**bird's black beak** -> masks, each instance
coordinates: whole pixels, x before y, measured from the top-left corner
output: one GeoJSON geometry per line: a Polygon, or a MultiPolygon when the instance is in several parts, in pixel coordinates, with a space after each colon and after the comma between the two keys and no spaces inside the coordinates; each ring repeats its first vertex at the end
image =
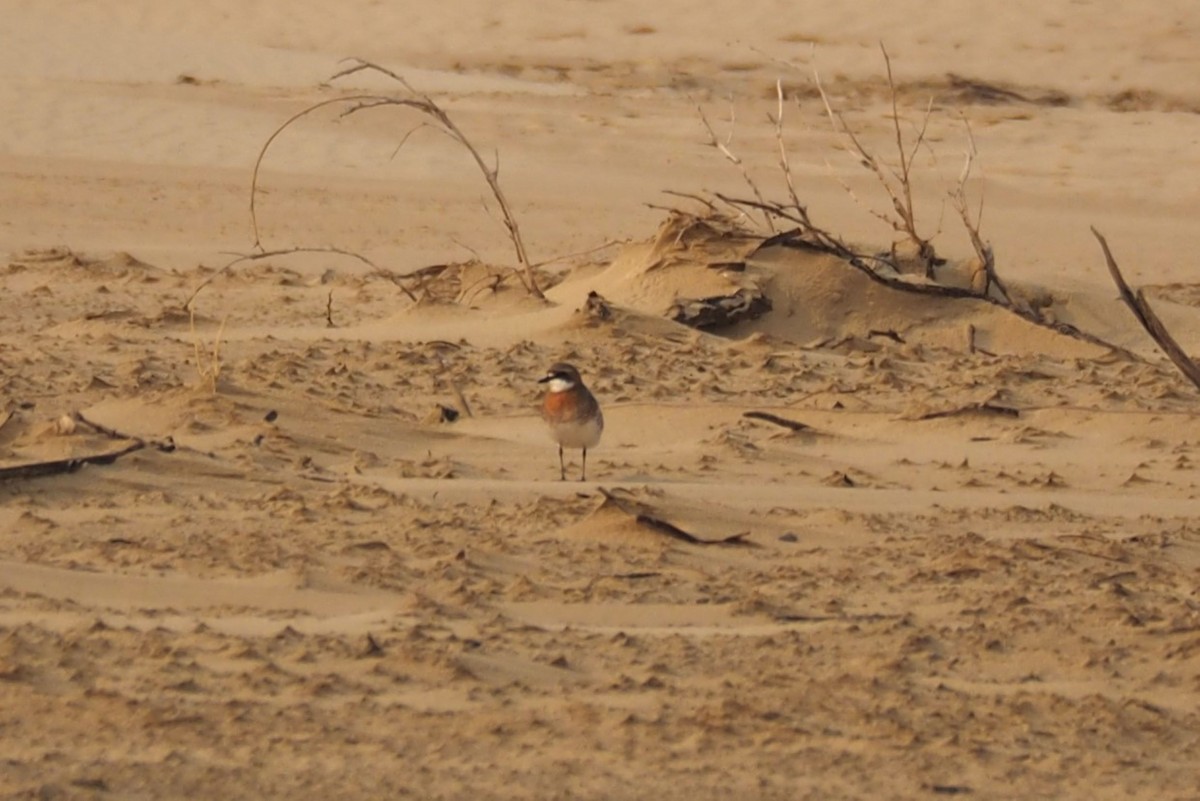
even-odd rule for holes
{"type": "Polygon", "coordinates": [[[547,375],[539,379],[537,383],[546,383],[552,380],[555,376],[551,374],[547,374],[547,375]]]}

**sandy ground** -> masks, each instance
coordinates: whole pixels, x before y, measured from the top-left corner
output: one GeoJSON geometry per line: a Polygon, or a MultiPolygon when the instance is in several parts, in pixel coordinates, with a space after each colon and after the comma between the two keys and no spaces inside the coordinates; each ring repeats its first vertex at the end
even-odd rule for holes
{"type": "Polygon", "coordinates": [[[1200,759],[1200,425],[1196,390],[1163,359],[1117,298],[1088,225],[1103,229],[1124,269],[1192,353],[1199,353],[1200,15],[1189,0],[1134,11],[1120,2],[1014,2],[964,14],[956,1],[825,4],[768,0],[721,10],[676,2],[445,2],[414,17],[397,3],[3,2],[0,115],[0,468],[142,448],[70,473],[0,480],[0,793],[9,798],[86,798],[1196,798],[1200,759]],[[748,193],[740,171],[708,144],[697,104],[765,193],[784,196],[773,123],[776,79],[789,91],[784,135],[797,188],[815,221],[870,250],[887,250],[895,234],[870,212],[890,209],[873,176],[841,149],[812,85],[813,66],[866,146],[891,160],[893,131],[879,40],[890,52],[907,133],[937,97],[913,175],[919,223],[949,260],[941,277],[954,284],[972,252],[946,196],[962,169],[968,118],[979,153],[968,187],[1013,293],[1114,347],[1062,335],[979,300],[922,297],[877,286],[834,257],[727,238],[656,207],[698,208],[663,191],[748,193]],[[392,89],[365,75],[327,83],[346,55],[378,60],[436,98],[499,171],[548,295],[535,300],[512,275],[513,251],[477,170],[456,144],[424,128],[395,149],[420,119],[392,109],[340,119],[334,108],[308,116],[278,138],[264,161],[257,213],[264,248],[338,246],[373,262],[312,253],[225,265],[254,248],[247,192],[258,148],[292,113],[339,95],[392,89]],[[540,375],[560,358],[575,362],[604,406],[607,428],[583,482],[559,482],[555,450],[536,412],[540,375]],[[775,308],[761,319],[707,334],[664,319],[673,300],[726,293],[749,281],[765,289],[775,308]],[[609,301],[606,319],[584,310],[589,291],[609,301]],[[764,412],[808,426],[797,431],[746,412],[764,412]],[[695,535],[684,542],[653,518],[695,535]],[[441,423],[440,408],[472,412],[441,423]]]}

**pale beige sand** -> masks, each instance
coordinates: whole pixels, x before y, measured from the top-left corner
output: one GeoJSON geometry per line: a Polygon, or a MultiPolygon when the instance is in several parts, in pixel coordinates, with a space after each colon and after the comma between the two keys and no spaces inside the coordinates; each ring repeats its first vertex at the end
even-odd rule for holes
{"type": "MultiPolygon", "coordinates": [[[[1127,272],[1193,353],[1200,351],[1197,209],[1200,205],[1200,16],[1193,3],[1017,2],[965,14],[961,2],[830,3],[763,1],[728,8],[676,2],[448,2],[411,11],[402,3],[4,2],[0,76],[0,387],[0,466],[102,452],[122,443],[59,419],[73,412],[132,436],[176,443],[63,475],[0,483],[0,795],[33,798],[914,798],[1192,798],[1200,755],[1200,562],[1197,392],[1164,361],[1116,298],[1088,224],[1103,229],[1127,272]],[[479,267],[433,287],[446,300],[413,305],[395,284],[353,261],[314,255],[240,265],[201,291],[194,322],[179,307],[233,253],[251,248],[246,189],[258,146],[288,116],[336,91],[320,84],[350,55],[377,59],[435,95],[488,154],[500,151],[502,177],[536,261],[624,242],[553,266],[549,303],[483,288],[479,267]],[[793,171],[814,219],[869,247],[887,248],[892,233],[852,198],[886,209],[872,178],[839,149],[810,85],[811,58],[869,146],[890,155],[890,113],[877,43],[886,40],[910,120],[941,91],[915,188],[923,224],[953,263],[971,254],[944,196],[963,164],[965,112],[980,150],[973,183],[1003,275],[1055,316],[1140,355],[1140,362],[1032,325],[980,301],[919,298],[882,289],[828,257],[767,249],[747,265],[776,302],[773,314],[716,337],[662,319],[675,297],[722,293],[743,279],[706,268],[738,248],[701,238],[687,251],[662,234],[664,190],[747,192],[736,170],[705,144],[697,101],[723,133],[732,95],[737,119],[732,145],[765,188],[782,191],[770,122],[777,76],[801,96],[787,118],[793,171]],[[608,428],[583,484],[558,482],[555,450],[535,413],[538,376],[558,358],[575,361],[604,405],[608,428]],[[690,545],[634,519],[636,503],[706,540],[744,534],[743,544],[690,545]],[[1031,100],[987,105],[956,94],[949,73],[1018,92],[1031,100]],[[449,425],[431,420],[459,387],[475,414],[449,425]],[[578,310],[593,289],[615,304],[614,319],[596,322],[578,310]],[[221,374],[213,394],[196,367],[218,339],[221,374]],[[800,433],[742,415],[756,409],[810,424],[800,433]],[[953,412],[985,401],[1020,413],[953,412]]],[[[391,155],[412,120],[386,113],[340,122],[317,114],[282,137],[266,159],[259,218],[267,247],[340,245],[399,273],[470,258],[512,264],[502,226],[479,207],[486,189],[462,151],[426,130],[391,155]]]]}

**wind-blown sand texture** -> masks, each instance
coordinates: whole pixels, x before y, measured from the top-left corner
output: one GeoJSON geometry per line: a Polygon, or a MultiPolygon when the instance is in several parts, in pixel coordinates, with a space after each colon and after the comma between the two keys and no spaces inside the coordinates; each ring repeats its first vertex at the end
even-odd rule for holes
{"type": "Polygon", "coordinates": [[[1118,299],[1088,225],[1104,231],[1133,286],[1143,287],[1186,350],[1199,354],[1200,16],[1193,2],[1014,2],[963,12],[959,2],[819,3],[450,2],[420,8],[401,3],[4,2],[0,75],[0,467],[146,447],[69,473],[0,481],[0,795],[23,798],[1087,798],[1194,798],[1200,773],[1200,394],[1159,354],[1118,299]],[[841,150],[810,79],[813,56],[833,99],[870,148],[890,158],[893,132],[879,40],[890,52],[907,131],[938,98],[916,169],[917,207],[955,281],[972,250],[945,198],[963,164],[965,114],[980,152],[969,188],[1004,279],[1054,321],[1075,325],[1118,349],[1063,336],[981,300],[920,297],[881,287],[830,255],[743,242],[650,205],[696,208],[663,191],[748,193],[738,170],[708,145],[697,103],[723,137],[736,110],[731,146],[765,190],[783,193],[773,125],[776,78],[790,91],[785,133],[798,191],[816,222],[868,248],[887,250],[894,234],[865,208],[889,209],[872,176],[841,150]],[[340,246],[387,270],[315,253],[222,266],[254,244],[246,210],[251,169],[262,142],[290,115],[340,92],[394,88],[366,75],[325,85],[346,55],[384,63],[440,102],[500,171],[535,262],[592,250],[545,265],[547,303],[495,278],[514,263],[502,225],[479,205],[488,190],[462,148],[426,129],[401,113],[312,115],[283,134],[265,158],[257,209],[265,248],[340,246]],[[537,415],[538,378],[558,359],[576,363],[605,408],[605,439],[588,457],[589,482],[559,482],[556,450],[537,415]],[[727,293],[752,280],[775,306],[763,318],[706,334],[664,318],[674,300],[727,293]],[[415,304],[392,279],[433,265],[415,304]],[[607,300],[606,315],[586,311],[591,291],[607,300]]]}

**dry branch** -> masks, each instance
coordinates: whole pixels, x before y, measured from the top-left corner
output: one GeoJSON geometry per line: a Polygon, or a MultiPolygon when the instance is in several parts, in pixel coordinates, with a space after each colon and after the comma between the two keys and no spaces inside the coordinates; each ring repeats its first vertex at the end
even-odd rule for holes
{"type": "Polygon", "coordinates": [[[965,116],[963,120],[967,139],[967,147],[963,169],[954,190],[950,193],[952,204],[958,213],[976,254],[983,280],[977,284],[973,277],[972,289],[981,295],[986,295],[993,286],[1009,306],[1016,306],[996,271],[994,253],[990,245],[984,242],[980,233],[983,210],[983,197],[981,192],[978,209],[972,220],[966,192],[966,185],[969,179],[977,152],[973,134],[965,116]]]}
{"type": "Polygon", "coordinates": [[[784,129],[783,125],[785,98],[782,81],[777,78],[776,85],[777,111],[773,119],[779,156],[779,165],[785,181],[792,208],[806,217],[806,208],[799,199],[795,187],[786,145],[784,139],[784,129]]]}
{"type": "Polygon", "coordinates": [[[222,365],[220,355],[221,338],[224,332],[228,316],[223,319],[212,343],[211,352],[206,349],[202,349],[199,337],[195,327],[195,314],[193,308],[189,308],[189,325],[193,343],[196,368],[200,377],[208,383],[210,392],[215,394],[218,388],[222,365]]]}
{"type": "Polygon", "coordinates": [[[1137,354],[1068,323],[1047,320],[1034,309],[1016,305],[1006,299],[980,294],[972,289],[936,283],[918,283],[874,269],[869,262],[888,264],[887,259],[879,255],[858,252],[836,235],[798,216],[793,209],[783,204],[769,202],[763,205],[754,200],[713,193],[729,206],[762,209],[795,223],[797,227],[763,239],[745,258],[751,258],[760,250],[775,246],[814,250],[835,255],[866,276],[869,280],[895,290],[909,293],[959,299],[974,299],[1005,309],[1035,325],[1112,351],[1134,361],[1143,361],[1137,354]]]}
{"type": "Polygon", "coordinates": [[[176,447],[174,441],[169,437],[164,440],[148,440],[128,435],[89,420],[79,411],[71,415],[75,421],[108,438],[128,442],[125,446],[115,450],[69,458],[25,463],[10,466],[0,467],[0,481],[34,478],[74,472],[87,464],[110,465],[123,456],[151,447],[166,453],[173,452],[176,447]]]}
{"type": "MultiPolygon", "coordinates": [[[[130,435],[95,422],[84,416],[82,412],[75,412],[72,416],[74,420],[90,429],[111,439],[122,440],[131,440],[165,453],[170,453],[175,451],[177,447],[172,437],[168,436],[164,439],[153,439],[147,440],[141,437],[130,435]]],[[[274,419],[270,418],[268,422],[274,419]]]]}
{"type": "Polygon", "coordinates": [[[1115,283],[1122,299],[1131,310],[1139,322],[1159,347],[1185,376],[1198,388],[1200,388],[1200,366],[1183,349],[1169,332],[1150,305],[1142,290],[1132,291],[1124,279],[1104,237],[1095,227],[1091,227],[1091,231],[1101,246],[1109,272],[1115,283]]]}
{"type": "Polygon", "coordinates": [[[1020,416],[1020,409],[996,404],[988,401],[982,402],[973,402],[953,408],[924,412],[908,419],[919,421],[973,414],[981,414],[1016,418],[1020,416]]]}
{"type": "Polygon", "coordinates": [[[538,269],[552,264],[591,255],[615,246],[622,244],[622,240],[613,239],[609,239],[599,245],[583,250],[557,256],[537,262],[533,266],[538,269]]]}
{"type": "Polygon", "coordinates": [[[63,459],[26,463],[10,466],[0,467],[0,481],[34,478],[74,472],[87,464],[107,465],[111,464],[124,455],[144,449],[148,445],[143,441],[137,440],[118,450],[101,453],[63,459]]]}
{"type": "Polygon", "coordinates": [[[813,431],[812,427],[805,423],[778,416],[772,413],[760,411],[749,411],[742,414],[743,418],[760,420],[786,428],[794,432],[813,431]]]}
{"type": "MultiPolygon", "coordinates": [[[[983,203],[981,196],[977,212],[972,216],[965,189],[977,154],[970,126],[965,121],[968,150],[958,182],[949,194],[967,232],[979,263],[970,289],[937,283],[931,271],[940,262],[930,240],[917,233],[912,186],[913,163],[922,147],[928,147],[926,137],[934,105],[930,100],[914,139],[906,144],[889,53],[881,43],[890,94],[892,126],[899,167],[888,167],[867,148],[830,99],[815,67],[811,73],[833,130],[844,139],[842,147],[875,175],[891,202],[893,213],[885,214],[867,209],[916,245],[916,256],[925,267],[926,282],[911,281],[897,274],[903,272],[894,245],[891,253],[868,254],[858,251],[838,235],[814,223],[795,190],[784,137],[783,115],[784,93],[781,82],[776,83],[777,109],[772,117],[779,153],[779,163],[788,193],[785,201],[767,200],[750,178],[744,163],[728,149],[729,141],[722,143],[700,111],[712,144],[740,168],[754,195],[748,199],[712,191],[709,196],[735,212],[739,220],[766,218],[768,234],[744,258],[749,258],[762,249],[776,246],[819,251],[835,255],[874,282],[898,291],[949,298],[979,300],[1011,312],[1030,323],[1109,350],[1133,361],[1144,361],[1139,355],[1070,324],[1046,319],[1039,309],[1014,299],[998,276],[993,250],[980,233],[983,203]]],[[[703,203],[711,217],[728,219],[713,201],[683,192],[667,192],[703,203]]],[[[860,202],[847,184],[841,184],[856,202],[860,202]]],[[[973,334],[968,335],[968,348],[974,350],[973,334]]],[[[668,208],[672,213],[687,213],[668,208]]]]}
{"type": "MultiPolygon", "coordinates": [[[[335,247],[293,247],[246,254],[232,254],[235,258],[216,270],[197,285],[184,302],[182,308],[190,310],[193,302],[201,291],[232,268],[244,262],[308,253],[331,254],[354,259],[372,268],[374,274],[387,278],[397,285],[414,303],[418,300],[416,296],[402,281],[405,277],[397,276],[391,271],[377,265],[369,259],[355,252],[335,247]]],[[[256,234],[255,246],[259,247],[256,234]]]]}
{"type": "Polygon", "coordinates": [[[474,416],[471,408],[457,382],[451,379],[449,381],[451,389],[455,397],[458,409],[463,416],[470,418],[474,416]]]}
{"type": "MultiPolygon", "coordinates": [[[[924,143],[933,107],[932,98],[928,104],[921,127],[910,150],[906,148],[898,108],[897,94],[889,55],[881,42],[880,47],[885,62],[892,107],[892,122],[900,168],[885,170],[883,164],[861,141],[840,112],[833,108],[815,67],[812,71],[815,83],[834,131],[846,139],[844,149],[860,163],[873,172],[878,182],[890,198],[895,217],[867,207],[869,212],[906,237],[916,247],[916,255],[923,267],[926,277],[933,278],[933,268],[938,259],[931,242],[917,231],[911,179],[911,164],[924,143]]],[[[843,181],[843,187],[854,200],[859,199],[843,181]]]]}
{"type": "MultiPolygon", "coordinates": [[[[264,143],[256,159],[252,175],[250,195],[250,212],[255,248],[261,248],[261,238],[257,219],[256,202],[259,175],[264,158],[271,145],[282,132],[308,114],[327,106],[339,104],[347,106],[340,116],[347,117],[364,110],[387,107],[407,108],[429,117],[435,123],[428,126],[444,134],[465,148],[482,174],[500,208],[503,220],[522,272],[522,281],[529,292],[540,299],[544,297],[537,283],[534,268],[529,258],[515,217],[499,182],[499,158],[497,153],[491,166],[486,163],[478,150],[441,106],[429,96],[418,92],[404,77],[380,65],[361,59],[349,59],[352,65],[331,76],[331,81],[360,72],[377,73],[398,83],[408,95],[357,94],[321,101],[293,115],[273,132],[264,143]]],[[[397,152],[412,134],[423,126],[416,126],[405,134],[397,148],[397,152]]]]}
{"type": "MultiPolygon", "coordinates": [[[[743,161],[730,150],[729,146],[732,142],[734,126],[736,119],[731,101],[730,108],[729,133],[723,143],[717,135],[699,103],[695,104],[697,111],[709,137],[709,145],[717,150],[729,161],[739,168],[743,179],[760,203],[767,203],[756,183],[749,173],[743,161]]],[[[764,212],[762,215],[765,226],[771,231],[775,231],[774,223],[770,215],[764,212]]]]}
{"type": "Polygon", "coordinates": [[[666,520],[647,514],[640,514],[635,517],[637,523],[672,537],[691,544],[702,545],[727,544],[744,544],[749,532],[744,532],[714,540],[702,539],[666,520]]]}
{"type": "Polygon", "coordinates": [[[702,538],[663,518],[660,512],[648,505],[630,498],[621,497],[602,487],[598,489],[606,504],[610,504],[620,511],[634,518],[635,522],[653,531],[696,545],[751,545],[746,540],[750,532],[743,532],[714,539],[702,538]]]}

